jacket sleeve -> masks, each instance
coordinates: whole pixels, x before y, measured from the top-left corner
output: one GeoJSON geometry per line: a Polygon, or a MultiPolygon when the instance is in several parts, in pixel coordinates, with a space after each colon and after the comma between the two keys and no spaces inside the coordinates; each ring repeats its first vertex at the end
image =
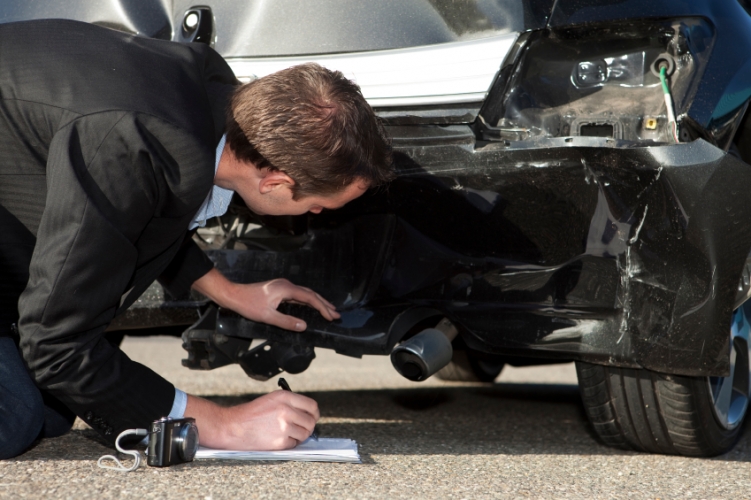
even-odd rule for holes
{"type": "Polygon", "coordinates": [[[47,164],[47,187],[46,202],[30,267],[29,282],[19,301],[19,323],[20,345],[26,363],[37,385],[51,393],[111,442],[124,429],[145,427],[152,421],[169,413],[175,394],[173,385],[148,368],[131,360],[105,340],[103,334],[131,283],[139,257],[135,244],[163,196],[155,172],[157,164],[170,160],[157,140],[130,114],[113,112],[76,120],[59,130],[51,142],[47,164]]]}
{"type": "Polygon", "coordinates": [[[168,266],[158,279],[159,283],[175,298],[179,298],[188,293],[192,284],[198,279],[206,274],[214,267],[213,263],[206,254],[192,239],[193,231],[187,233],[186,237],[179,250],[168,266]]]}

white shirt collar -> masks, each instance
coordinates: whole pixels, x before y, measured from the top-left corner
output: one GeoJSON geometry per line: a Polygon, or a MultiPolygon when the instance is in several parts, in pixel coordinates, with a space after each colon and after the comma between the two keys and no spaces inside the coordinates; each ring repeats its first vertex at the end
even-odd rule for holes
{"type": "MultiPolygon", "coordinates": [[[[204,227],[209,219],[223,215],[227,210],[233,195],[234,191],[225,189],[218,186],[214,185],[188,227],[189,230],[199,227],[204,227]]],[[[215,176],[218,169],[218,167],[226,141],[226,133],[220,140],[216,150],[215,163],[215,176]]]]}

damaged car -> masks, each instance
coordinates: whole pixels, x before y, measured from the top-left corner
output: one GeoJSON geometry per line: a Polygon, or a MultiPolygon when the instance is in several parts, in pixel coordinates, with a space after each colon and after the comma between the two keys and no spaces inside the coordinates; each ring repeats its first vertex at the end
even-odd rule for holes
{"type": "Polygon", "coordinates": [[[304,318],[309,328],[301,334],[249,321],[198,296],[170,297],[157,283],[111,326],[111,336],[154,327],[181,329],[189,369],[211,369],[236,362],[255,380],[306,370],[320,347],[348,356],[388,355],[398,373],[417,382],[435,375],[452,380],[493,381],[505,365],[527,365],[575,361],[585,410],[598,436],[608,445],[649,452],[705,456],[728,452],[739,439],[750,395],[751,204],[744,199],[751,184],[751,4],[746,0],[601,0],[345,0],[209,1],[196,6],[188,0],[101,3],[67,0],[50,5],[17,2],[0,8],[0,22],[43,17],[71,17],[150,37],[209,44],[225,57],[241,82],[310,60],[342,72],[357,83],[386,126],[392,142],[398,178],[386,188],[375,189],[338,211],[291,217],[257,216],[236,197],[227,214],[194,236],[223,273],[237,282],[255,282],[281,277],[314,289],[338,307],[342,319],[330,323],[302,305],[282,304],[283,312],[304,318]]]}

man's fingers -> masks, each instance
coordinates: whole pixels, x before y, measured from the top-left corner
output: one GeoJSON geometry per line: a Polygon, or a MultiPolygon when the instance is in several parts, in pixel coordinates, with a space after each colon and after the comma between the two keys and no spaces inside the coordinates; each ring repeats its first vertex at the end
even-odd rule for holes
{"type": "MultiPolygon", "coordinates": [[[[222,425],[211,426],[207,428],[217,427],[223,430],[221,438],[214,442],[215,447],[251,450],[279,450],[292,448],[309,437],[315,428],[319,415],[317,403],[308,397],[288,391],[274,391],[251,401],[225,410],[225,416],[221,418],[222,425]]],[[[190,398],[189,405],[198,398],[190,398]]]]}
{"type": "Polygon", "coordinates": [[[287,402],[293,409],[299,410],[307,414],[312,421],[311,424],[311,431],[320,417],[320,414],[317,402],[312,399],[297,393],[285,391],[285,396],[288,395],[287,402]]]}
{"type": "Polygon", "coordinates": [[[286,298],[306,304],[318,310],[324,318],[330,321],[336,319],[340,316],[332,305],[326,301],[316,293],[311,290],[300,287],[295,287],[290,289],[286,298]]]}
{"type": "Polygon", "coordinates": [[[304,441],[311,435],[312,431],[300,426],[294,424],[290,424],[288,428],[289,437],[295,440],[299,443],[304,441]]]}
{"type": "Polygon", "coordinates": [[[290,437],[286,437],[281,441],[281,445],[278,444],[274,446],[278,448],[278,449],[283,450],[291,449],[295,447],[299,444],[300,441],[299,441],[294,438],[290,437]]]}
{"type": "Polygon", "coordinates": [[[336,307],[322,296],[316,292],[312,290],[308,289],[305,290],[309,290],[312,293],[324,304],[330,309],[335,312],[336,312],[336,307]]]}
{"type": "Polygon", "coordinates": [[[309,288],[305,287],[299,287],[301,288],[312,293],[321,301],[331,309],[336,309],[334,305],[328,301],[322,296],[313,290],[309,288]]]}
{"type": "Polygon", "coordinates": [[[308,305],[317,309],[326,316],[319,306],[322,305],[330,312],[333,317],[327,319],[332,320],[340,317],[335,306],[313,290],[309,288],[296,285],[285,279],[280,279],[275,281],[285,289],[284,295],[286,301],[308,305]]]}
{"type": "Polygon", "coordinates": [[[307,327],[306,322],[301,319],[275,311],[270,311],[264,321],[265,323],[288,330],[297,331],[304,331],[307,327]]]}
{"type": "Polygon", "coordinates": [[[337,311],[335,306],[318,294],[316,292],[316,296],[325,304],[326,304],[329,309],[335,317],[335,319],[340,317],[340,315],[337,311]]]}
{"type": "Polygon", "coordinates": [[[317,404],[309,398],[298,394],[286,391],[277,391],[274,393],[278,398],[282,398],[283,409],[279,415],[283,423],[283,429],[286,436],[295,440],[301,442],[308,438],[315,428],[317,417],[312,416],[311,412],[317,412],[317,404]]]}
{"type": "MultiPolygon", "coordinates": [[[[286,416],[289,425],[293,425],[305,430],[309,433],[303,437],[303,440],[307,438],[314,429],[317,421],[308,413],[291,407],[289,407],[289,412],[286,416]]],[[[292,437],[297,438],[294,434],[288,434],[292,437]]]]}
{"type": "MultiPolygon", "coordinates": [[[[329,311],[335,320],[341,317],[340,313],[336,311],[336,309],[332,306],[329,310],[329,311]]],[[[302,305],[309,306],[309,304],[295,300],[289,299],[285,301],[285,302],[298,305],[302,305]]]]}
{"type": "Polygon", "coordinates": [[[325,304],[331,308],[336,309],[332,303],[327,300],[323,298],[323,296],[318,293],[314,290],[305,286],[294,285],[290,282],[288,282],[289,284],[298,288],[301,290],[304,290],[311,293],[317,297],[325,304]]]}

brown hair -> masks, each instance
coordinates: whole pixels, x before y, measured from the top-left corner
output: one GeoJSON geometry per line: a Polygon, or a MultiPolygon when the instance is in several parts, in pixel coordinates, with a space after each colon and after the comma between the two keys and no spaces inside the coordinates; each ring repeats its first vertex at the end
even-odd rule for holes
{"type": "Polygon", "coordinates": [[[227,141],[238,160],[252,162],[256,167],[282,171],[294,179],[293,193],[295,199],[311,195],[329,195],[338,192],[359,178],[373,186],[384,184],[394,178],[390,145],[382,125],[362,95],[358,86],[344,77],[341,72],[328,70],[317,64],[307,63],[282,70],[239,87],[232,96],[227,127],[227,141]]]}

